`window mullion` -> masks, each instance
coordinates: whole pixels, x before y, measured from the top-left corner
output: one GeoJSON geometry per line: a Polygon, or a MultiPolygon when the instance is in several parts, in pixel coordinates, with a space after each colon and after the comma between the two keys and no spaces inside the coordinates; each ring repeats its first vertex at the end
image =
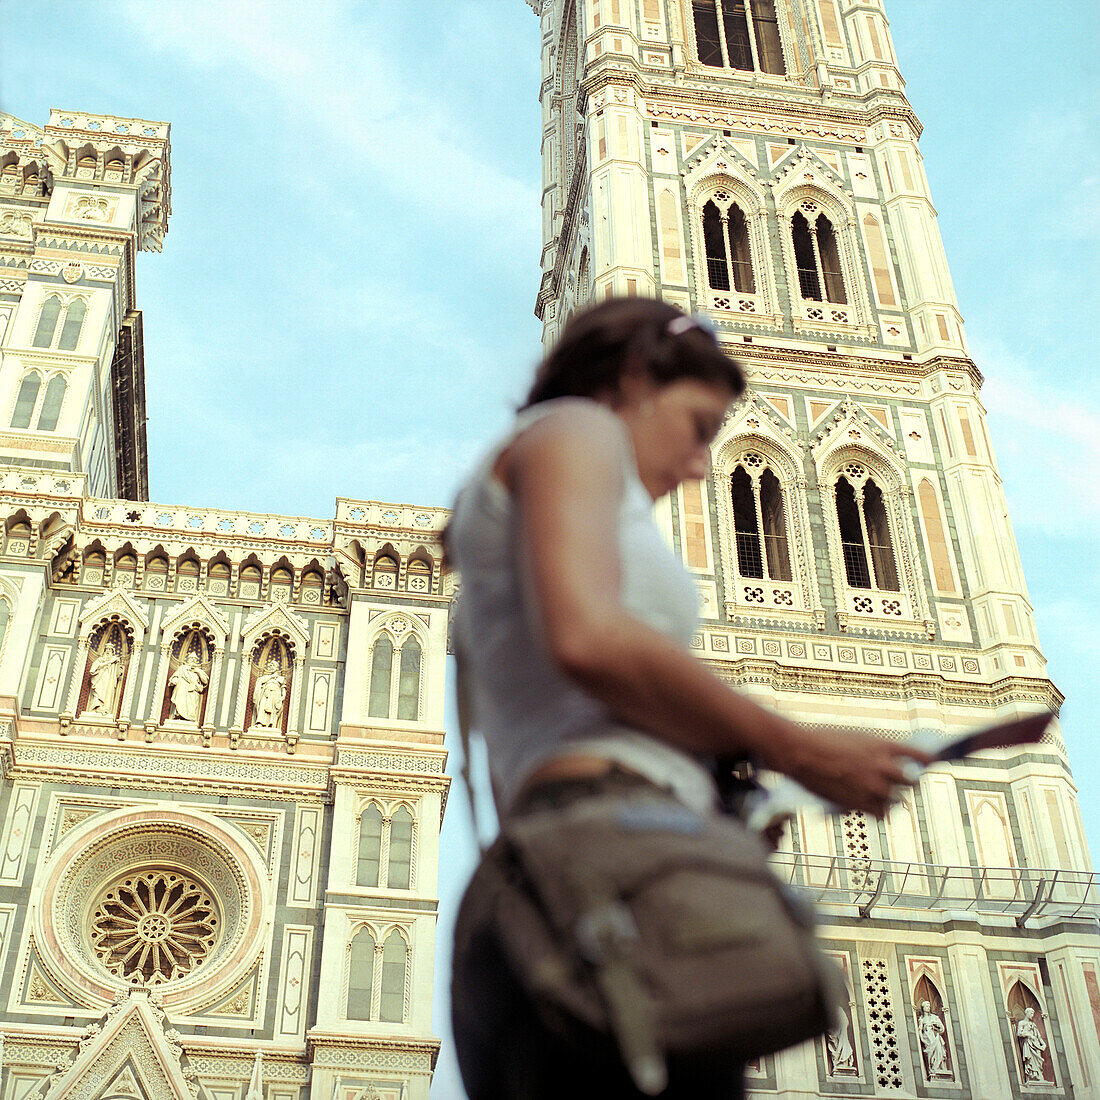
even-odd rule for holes
{"type": "Polygon", "coordinates": [[[393,661],[390,674],[391,678],[389,702],[387,717],[393,719],[397,716],[399,693],[401,658],[400,660],[401,648],[395,647],[393,653],[393,661]]]}
{"type": "Polygon", "coordinates": [[[872,588],[877,590],[879,586],[868,536],[864,513],[864,485],[859,485],[854,488],[857,515],[868,568],[868,573],[872,588]]]}
{"type": "Polygon", "coordinates": [[[388,815],[382,817],[382,828],[379,849],[379,861],[378,884],[379,888],[388,888],[389,859],[392,817],[388,815]]]}
{"type": "Polygon", "coordinates": [[[728,208],[724,211],[720,211],[720,218],[722,229],[722,236],[726,260],[729,284],[732,292],[737,293],[738,291],[732,259],[732,253],[729,239],[728,216],[728,208]]]}
{"type": "Polygon", "coordinates": [[[722,0],[715,0],[718,34],[725,69],[731,68],[725,32],[724,19],[722,7],[722,0]]]}
{"type": "Polygon", "coordinates": [[[753,59],[754,71],[758,73],[762,71],[759,59],[756,41],[754,19],[754,14],[752,6],[752,0],[745,0],[746,16],[750,47],[753,59]]]}
{"type": "Polygon", "coordinates": [[[765,540],[759,478],[754,476],[751,482],[756,515],[762,566],[762,573],[765,578],[771,579],[765,540]]]}
{"type": "Polygon", "coordinates": [[[818,238],[818,225],[816,216],[813,223],[809,225],[809,229],[812,247],[819,284],[822,302],[828,301],[828,292],[826,286],[818,238]]]}
{"type": "Polygon", "coordinates": [[[372,977],[371,1000],[369,1018],[375,1021],[380,1020],[380,1009],[382,978],[383,952],[384,945],[381,936],[375,941],[374,956],[374,964],[372,970],[372,977]]]}

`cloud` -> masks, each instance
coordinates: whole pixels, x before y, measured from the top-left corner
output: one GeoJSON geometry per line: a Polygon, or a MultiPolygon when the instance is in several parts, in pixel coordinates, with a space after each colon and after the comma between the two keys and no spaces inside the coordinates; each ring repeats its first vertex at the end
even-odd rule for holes
{"type": "Polygon", "coordinates": [[[1011,506],[1010,511],[1015,527],[1046,529],[1059,536],[1085,535],[1100,538],[1100,495],[1096,487],[1096,472],[1100,467],[1100,395],[1088,391],[1082,379],[1075,384],[1070,370],[1053,379],[1026,364],[1019,355],[996,341],[972,340],[972,351],[987,379],[981,392],[998,455],[998,464],[1011,506]]]}
{"type": "Polygon", "coordinates": [[[149,50],[172,52],[181,64],[242,91],[232,98],[271,112],[272,148],[296,157],[302,149],[312,158],[322,149],[340,173],[350,171],[349,159],[373,172],[395,200],[436,214],[473,220],[492,233],[506,232],[515,220],[537,219],[538,191],[488,159],[471,152],[474,141],[457,110],[449,109],[446,84],[434,83],[429,91],[392,60],[403,52],[396,48],[384,53],[372,43],[380,39],[361,23],[380,17],[370,9],[339,3],[281,4],[237,0],[231,20],[221,0],[152,5],[136,0],[124,0],[120,9],[134,32],[145,38],[149,50]]]}

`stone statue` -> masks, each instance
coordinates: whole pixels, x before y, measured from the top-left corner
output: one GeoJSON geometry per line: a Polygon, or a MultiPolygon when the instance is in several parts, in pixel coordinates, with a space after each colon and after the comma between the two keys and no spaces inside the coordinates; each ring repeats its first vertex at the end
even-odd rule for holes
{"type": "Polygon", "coordinates": [[[917,1022],[917,1032],[924,1056],[927,1073],[929,1078],[953,1076],[948,1064],[947,1046],[944,1037],[945,1028],[943,1022],[938,1015],[932,1012],[930,1002],[926,1000],[921,1003],[921,1009],[917,1022]]]}
{"type": "Polygon", "coordinates": [[[170,696],[170,717],[197,724],[201,705],[201,699],[209,680],[208,674],[200,667],[198,654],[192,652],[187,658],[186,662],[179,665],[169,680],[170,696]]]}
{"type": "Polygon", "coordinates": [[[1016,1035],[1020,1048],[1025,1080],[1030,1081],[1046,1081],[1044,1066],[1044,1054],[1048,1046],[1034,1018],[1035,1011],[1029,1006],[1017,1024],[1016,1035]]]}
{"type": "Polygon", "coordinates": [[[827,1047],[831,1063],[830,1075],[858,1073],[855,1061],[855,1053],[849,1038],[849,1020],[846,1012],[842,1008],[840,1025],[826,1034],[827,1047]]]}
{"type": "Polygon", "coordinates": [[[256,682],[253,695],[253,723],[255,727],[278,728],[281,723],[286,687],[286,681],[281,672],[277,661],[269,658],[266,671],[256,682]]]}
{"type": "Polygon", "coordinates": [[[122,675],[122,661],[117,648],[113,643],[109,643],[91,665],[90,674],[90,696],[85,713],[114,717],[117,688],[122,675]]]}

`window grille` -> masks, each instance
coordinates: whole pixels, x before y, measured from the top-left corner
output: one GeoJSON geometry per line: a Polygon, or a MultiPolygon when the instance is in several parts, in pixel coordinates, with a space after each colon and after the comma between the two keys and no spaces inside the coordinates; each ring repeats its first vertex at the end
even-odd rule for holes
{"type": "Polygon", "coordinates": [[[783,76],[785,71],[775,0],[693,0],[692,9],[698,59],[703,65],[749,72],[759,72],[783,76]]]}
{"type": "Polygon", "coordinates": [[[837,479],[834,494],[846,578],[849,587],[893,591],[900,591],[895,558],[884,497],[876,482],[864,475],[861,467],[853,464],[849,468],[855,470],[856,486],[844,474],[837,479]]]}
{"type": "Polygon", "coordinates": [[[809,221],[802,210],[796,211],[791,220],[791,229],[800,294],[804,300],[825,301],[835,304],[847,304],[838,245],[833,225],[824,213],[817,212],[810,203],[809,211],[813,218],[809,221]]]}
{"type": "Polygon", "coordinates": [[[790,582],[792,577],[781,486],[774,473],[765,466],[762,456],[751,452],[736,468],[731,478],[735,549],[738,574],[745,578],[790,582]],[[746,468],[746,463],[758,472],[756,477],[751,476],[746,468]]]}

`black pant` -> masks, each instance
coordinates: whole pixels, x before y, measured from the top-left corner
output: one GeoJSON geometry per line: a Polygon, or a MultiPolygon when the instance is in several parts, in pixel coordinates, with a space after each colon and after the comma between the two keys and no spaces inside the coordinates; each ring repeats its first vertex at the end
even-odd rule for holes
{"type": "MultiPolygon", "coordinates": [[[[506,959],[495,930],[497,899],[487,877],[477,871],[465,893],[456,925],[451,993],[453,1026],[459,1064],[469,1100],[640,1100],[644,1096],[634,1087],[613,1043],[608,1038],[579,1030],[567,1040],[548,1030],[506,959]]],[[[662,1100],[743,1100],[743,1068],[703,1064],[697,1059],[669,1060],[669,1087],[661,1094],[662,1100]]],[[[516,812],[562,806],[583,797],[625,789],[646,782],[628,774],[614,771],[598,779],[562,782],[537,790],[516,812]]]]}

